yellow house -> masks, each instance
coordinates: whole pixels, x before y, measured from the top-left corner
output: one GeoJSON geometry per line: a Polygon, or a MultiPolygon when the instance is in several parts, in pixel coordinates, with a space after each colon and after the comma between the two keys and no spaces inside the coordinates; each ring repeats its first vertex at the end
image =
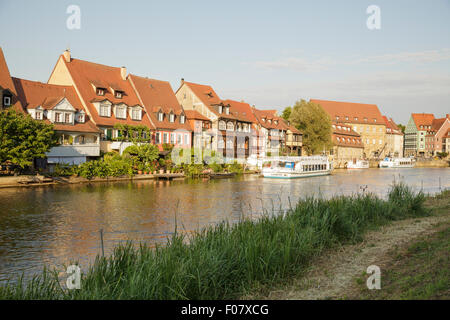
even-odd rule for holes
{"type": "Polygon", "coordinates": [[[382,158],[386,153],[386,147],[387,143],[386,136],[386,126],[383,118],[377,106],[373,104],[367,104],[344,102],[310,99],[311,102],[321,105],[324,110],[328,113],[333,122],[340,123],[350,126],[353,130],[360,135],[364,148],[363,157],[368,158],[382,158]]]}

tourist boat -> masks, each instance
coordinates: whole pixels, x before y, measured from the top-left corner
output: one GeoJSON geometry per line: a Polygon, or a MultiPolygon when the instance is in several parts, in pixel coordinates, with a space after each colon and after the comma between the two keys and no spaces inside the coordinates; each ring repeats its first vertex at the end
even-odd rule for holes
{"type": "Polygon", "coordinates": [[[291,179],[298,178],[328,175],[332,172],[332,163],[328,161],[327,157],[321,156],[311,156],[309,157],[279,157],[275,159],[269,159],[270,166],[262,168],[262,175],[266,178],[291,179]]]}
{"type": "Polygon", "coordinates": [[[381,168],[410,168],[414,167],[415,164],[413,159],[411,158],[392,158],[386,157],[384,160],[380,161],[379,166],[381,168]]]}
{"type": "Polygon", "coordinates": [[[353,159],[353,160],[346,163],[346,168],[349,169],[365,169],[369,168],[369,161],[365,160],[357,159],[353,159]]]}

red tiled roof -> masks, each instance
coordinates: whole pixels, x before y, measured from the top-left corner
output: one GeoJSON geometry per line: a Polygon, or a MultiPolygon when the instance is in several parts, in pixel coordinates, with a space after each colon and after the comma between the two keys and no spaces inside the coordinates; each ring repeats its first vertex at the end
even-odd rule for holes
{"type": "Polygon", "coordinates": [[[363,148],[364,146],[362,142],[361,138],[359,134],[353,130],[351,126],[341,123],[333,122],[333,130],[332,139],[334,144],[341,147],[346,147],[363,148]]]}
{"type": "Polygon", "coordinates": [[[184,85],[185,83],[201,101],[204,104],[214,113],[219,116],[217,105],[219,105],[222,101],[211,86],[207,85],[203,85],[184,81],[184,85]]]}
{"type": "Polygon", "coordinates": [[[117,119],[112,111],[111,117],[101,117],[92,103],[92,101],[107,100],[114,104],[124,103],[128,106],[135,106],[140,105],[139,100],[134,91],[129,81],[123,79],[121,73],[121,68],[102,65],[77,59],[72,59],[68,63],[62,55],[60,58],[65,63],[76,86],[82,98],[88,107],[89,112],[92,116],[94,122],[98,125],[113,126],[117,123],[133,125],[143,125],[153,129],[144,109],[142,113],[142,120],[132,120],[128,111],[126,119],[117,119]],[[93,85],[108,86],[104,96],[97,96],[93,85]],[[116,98],[113,91],[112,87],[116,88],[119,87],[124,93],[122,98],[116,98]]]}
{"type": "Polygon", "coordinates": [[[389,119],[385,116],[383,116],[383,119],[385,123],[386,127],[386,131],[388,134],[392,134],[403,135],[402,131],[401,130],[395,123],[392,119],[392,118],[389,119]]]}
{"type": "Polygon", "coordinates": [[[211,120],[204,116],[202,114],[195,110],[185,110],[185,112],[187,119],[191,119],[207,121],[211,121],[211,120]]]}
{"type": "Polygon", "coordinates": [[[180,115],[185,114],[175,95],[169,82],[158,80],[145,78],[130,74],[129,79],[136,90],[139,97],[147,111],[147,113],[150,117],[153,124],[155,126],[159,129],[170,129],[172,130],[179,129],[192,130],[186,120],[184,124],[180,124],[180,115]],[[157,115],[160,110],[164,113],[163,121],[159,121],[157,115]],[[175,122],[169,122],[169,114],[171,113],[175,114],[175,122]]]}
{"type": "Polygon", "coordinates": [[[235,101],[233,100],[222,100],[223,104],[231,106],[230,107],[230,114],[231,114],[236,117],[236,119],[240,121],[247,122],[255,123],[258,121],[257,120],[252,111],[252,108],[248,103],[235,101]]]}
{"type": "MultiPolygon", "coordinates": [[[[66,86],[46,84],[39,82],[16,78],[12,78],[18,94],[19,99],[24,108],[29,109],[34,109],[40,106],[44,109],[49,110],[53,109],[59,102],[65,98],[78,111],[85,111],[81,102],[73,87],[71,86],[66,86]]],[[[61,131],[84,132],[99,132],[99,129],[90,120],[86,113],[84,123],[75,123],[74,125],[66,124],[54,124],[54,129],[61,131]]],[[[44,120],[47,124],[51,122],[48,120],[44,120]]]]}
{"type": "Polygon", "coordinates": [[[420,128],[420,126],[431,126],[434,118],[434,115],[432,114],[420,113],[412,113],[412,117],[414,122],[415,123],[418,130],[423,130],[426,128],[420,128]]]}
{"type": "Polygon", "coordinates": [[[9,70],[1,47],[0,48],[0,86],[4,89],[8,89],[12,93],[16,95],[17,95],[9,70]]]}
{"type": "Polygon", "coordinates": [[[321,105],[324,110],[330,115],[332,121],[336,120],[350,123],[373,124],[384,124],[384,121],[380,112],[377,106],[373,104],[368,104],[345,102],[331,101],[325,100],[311,99],[310,101],[317,104],[321,105]],[[367,118],[367,121],[363,120],[367,118]]]}
{"type": "Polygon", "coordinates": [[[283,118],[277,116],[276,114],[276,110],[261,110],[254,108],[252,110],[254,115],[258,122],[261,126],[267,129],[287,130],[288,128],[287,124],[285,123],[283,118]],[[268,120],[272,120],[270,124],[268,120]],[[277,125],[274,121],[278,121],[277,125]],[[262,120],[265,119],[265,121],[262,120]]]}

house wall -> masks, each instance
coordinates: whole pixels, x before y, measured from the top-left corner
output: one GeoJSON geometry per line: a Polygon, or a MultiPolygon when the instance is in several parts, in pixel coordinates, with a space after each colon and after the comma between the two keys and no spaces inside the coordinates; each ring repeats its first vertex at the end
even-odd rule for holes
{"type": "Polygon", "coordinates": [[[386,142],[387,142],[385,155],[387,155],[397,157],[403,157],[403,142],[404,140],[403,135],[395,134],[386,134],[386,142]]]}
{"type": "Polygon", "coordinates": [[[334,167],[338,168],[342,168],[344,167],[346,162],[352,161],[354,159],[361,159],[363,158],[364,148],[360,147],[361,148],[342,146],[334,146],[333,149],[333,161],[335,162],[334,167]]]}
{"type": "Polygon", "coordinates": [[[404,146],[404,155],[405,157],[414,156],[417,154],[417,143],[418,145],[417,138],[418,138],[417,133],[417,128],[412,116],[411,116],[405,129],[404,146]]]}
{"type": "Polygon", "coordinates": [[[383,157],[386,153],[386,127],[384,124],[350,123],[344,123],[353,128],[354,131],[360,134],[362,141],[364,145],[364,150],[365,156],[369,158],[373,158],[375,153],[378,152],[378,157],[383,157]]]}

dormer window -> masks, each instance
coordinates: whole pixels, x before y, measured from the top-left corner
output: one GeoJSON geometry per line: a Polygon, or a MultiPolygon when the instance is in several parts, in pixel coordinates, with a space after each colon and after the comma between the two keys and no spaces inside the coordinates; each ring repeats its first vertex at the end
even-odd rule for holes
{"type": "Polygon", "coordinates": [[[271,124],[272,122],[271,118],[270,120],[269,118],[268,123],[271,124]]]}
{"type": "Polygon", "coordinates": [[[225,111],[226,109],[226,114],[228,115],[230,113],[229,108],[230,107],[226,107],[225,111]]]}
{"type": "Polygon", "coordinates": [[[3,97],[3,106],[7,107],[10,106],[11,106],[12,97],[10,95],[4,94],[3,97]]]}
{"type": "Polygon", "coordinates": [[[366,123],[368,119],[366,118],[364,118],[364,120],[366,123]]]}
{"type": "Polygon", "coordinates": [[[222,114],[223,112],[223,106],[219,106],[219,114],[222,114]]]}
{"type": "Polygon", "coordinates": [[[138,107],[134,107],[136,108],[133,108],[131,112],[131,116],[132,120],[141,120],[142,118],[142,110],[138,107]]]}
{"type": "Polygon", "coordinates": [[[53,120],[57,123],[61,123],[62,121],[62,113],[60,112],[55,112],[54,119],[56,120],[53,120]]]}
{"type": "Polygon", "coordinates": [[[43,120],[43,112],[38,110],[36,110],[35,113],[35,119],[38,120],[43,120]]]}
{"type": "Polygon", "coordinates": [[[180,123],[183,124],[185,123],[185,115],[181,115],[180,118],[180,123]]]}
{"type": "Polygon", "coordinates": [[[175,120],[175,116],[172,112],[169,116],[169,120],[172,124],[175,120]]]}
{"type": "Polygon", "coordinates": [[[99,96],[104,96],[105,94],[105,89],[103,88],[97,88],[96,90],[96,94],[99,96]]]}
{"type": "Polygon", "coordinates": [[[160,110],[158,113],[158,121],[162,122],[163,120],[163,114],[160,110]]]}
{"type": "Polygon", "coordinates": [[[375,118],[373,119],[376,124],[377,120],[377,119],[375,118]]]}
{"type": "Polygon", "coordinates": [[[79,113],[78,115],[77,113],[76,122],[80,123],[84,123],[85,121],[85,114],[83,113],[79,113]]]}
{"type": "Polygon", "coordinates": [[[121,91],[115,91],[115,98],[120,99],[123,97],[123,92],[121,91]]]}
{"type": "Polygon", "coordinates": [[[336,120],[339,120],[339,116],[336,116],[336,120]]]}
{"type": "Polygon", "coordinates": [[[357,121],[358,119],[358,117],[354,117],[354,120],[357,121]]]}
{"type": "Polygon", "coordinates": [[[347,120],[349,120],[349,117],[347,116],[344,118],[347,120]]]}
{"type": "Polygon", "coordinates": [[[110,117],[111,115],[111,108],[109,104],[103,103],[99,105],[99,115],[103,117],[110,117]]]}
{"type": "Polygon", "coordinates": [[[278,125],[278,121],[276,120],[274,121],[275,125],[278,125]]]}
{"type": "Polygon", "coordinates": [[[116,118],[122,119],[126,119],[126,106],[120,105],[122,106],[116,106],[116,118]]]}
{"type": "Polygon", "coordinates": [[[262,121],[265,122],[267,120],[264,118],[262,118],[262,121]]]}

